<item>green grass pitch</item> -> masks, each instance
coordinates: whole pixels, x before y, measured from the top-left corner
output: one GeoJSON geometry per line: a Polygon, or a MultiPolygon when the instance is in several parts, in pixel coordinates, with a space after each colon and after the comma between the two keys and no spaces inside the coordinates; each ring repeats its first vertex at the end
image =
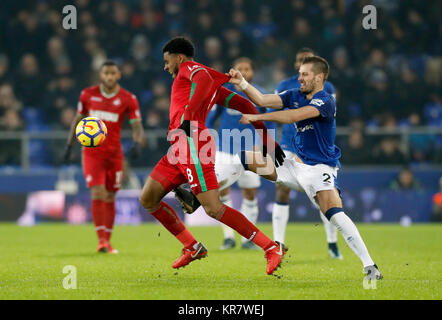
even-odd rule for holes
{"type": "MultiPolygon", "coordinates": [[[[362,267],[359,260],[339,235],[339,245],[345,260],[337,261],[328,259],[324,231],[321,224],[289,224],[286,236],[289,249],[282,267],[276,273],[278,277],[265,275],[266,262],[262,251],[248,251],[237,248],[230,251],[219,251],[223,233],[219,227],[195,227],[189,228],[197,239],[203,242],[209,250],[208,258],[193,262],[185,268],[177,271],[171,268],[171,264],[180,255],[181,245],[161,225],[147,224],[136,226],[116,226],[112,243],[121,253],[117,255],[95,254],[96,238],[92,225],[73,226],[61,224],[45,224],[32,227],[19,227],[13,224],[0,224],[0,299],[146,299],[159,300],[182,299],[224,299],[228,300],[257,299],[438,299],[442,299],[442,224],[416,225],[409,227],[385,224],[358,225],[361,234],[373,258],[384,275],[384,280],[377,282],[377,289],[364,289],[362,267]],[[67,275],[62,272],[65,265],[74,265],[77,271],[77,289],[67,290],[63,288],[63,280],[67,275]]],[[[260,228],[268,235],[272,234],[271,224],[259,224],[260,228]]]]}

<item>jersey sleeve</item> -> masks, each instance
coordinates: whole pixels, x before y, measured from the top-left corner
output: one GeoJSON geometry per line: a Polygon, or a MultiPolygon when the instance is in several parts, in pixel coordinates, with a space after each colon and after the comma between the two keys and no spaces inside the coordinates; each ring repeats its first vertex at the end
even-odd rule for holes
{"type": "Polygon", "coordinates": [[[129,107],[128,111],[129,115],[129,122],[131,123],[136,120],[141,119],[141,117],[139,105],[138,101],[135,95],[133,94],[132,93],[129,97],[128,102],[129,107]]]}
{"type": "Polygon", "coordinates": [[[329,97],[319,97],[312,99],[308,105],[311,106],[315,107],[319,111],[321,116],[329,119],[334,118],[336,109],[336,105],[330,95],[329,97]]]}
{"type": "Polygon", "coordinates": [[[203,66],[196,63],[192,61],[181,63],[179,73],[184,77],[192,81],[192,77],[198,72],[204,70],[207,72],[209,71],[203,66]]]}
{"type": "Polygon", "coordinates": [[[294,103],[292,103],[295,96],[295,94],[294,96],[295,90],[293,89],[289,90],[286,90],[278,94],[280,97],[282,101],[283,105],[283,107],[287,108],[291,106],[294,103]]]}
{"type": "Polygon", "coordinates": [[[79,114],[86,115],[88,114],[88,93],[85,91],[87,90],[83,90],[80,95],[80,97],[77,106],[77,111],[79,114]]]}

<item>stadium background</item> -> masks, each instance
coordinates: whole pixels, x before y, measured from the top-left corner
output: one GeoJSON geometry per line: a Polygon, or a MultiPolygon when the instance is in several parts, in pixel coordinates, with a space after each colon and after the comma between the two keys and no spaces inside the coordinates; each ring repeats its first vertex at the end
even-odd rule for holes
{"type": "MultiPolygon", "coordinates": [[[[97,68],[106,58],[114,59],[120,64],[123,75],[121,85],[136,94],[139,100],[148,142],[139,160],[131,162],[125,178],[125,190],[119,193],[117,223],[137,223],[153,219],[138,206],[137,192],[153,166],[169,148],[165,136],[168,120],[169,92],[172,79],[163,69],[161,48],[168,38],[178,35],[186,35],[196,43],[196,60],[224,72],[228,70],[235,58],[248,55],[255,63],[255,82],[272,93],[280,81],[295,74],[293,64],[296,50],[309,46],[330,62],[331,72],[329,79],[337,90],[337,143],[343,154],[339,183],[344,190],[344,204],[356,221],[376,222],[380,221],[408,223],[440,220],[442,209],[442,118],[441,85],[442,78],[441,5],[439,1],[385,1],[319,0],[268,1],[230,0],[208,1],[157,0],[97,1],[7,1],[0,2],[0,202],[2,210],[0,221],[15,221],[20,217],[20,223],[26,225],[41,221],[68,221],[72,223],[83,223],[89,220],[88,205],[89,197],[81,172],[79,146],[73,164],[62,167],[61,160],[68,128],[74,116],[80,90],[97,82],[97,68]],[[78,11],[78,30],[62,29],[62,7],[72,3],[78,11]],[[377,30],[362,29],[362,6],[373,3],[377,9],[377,30]]],[[[312,221],[320,220],[305,196],[293,192],[290,221],[312,221]]],[[[270,221],[271,205],[274,199],[274,186],[265,181],[258,195],[260,206],[260,221],[270,221]]],[[[233,189],[233,201],[238,206],[240,199],[239,190],[233,189]]],[[[130,139],[124,139],[125,150],[130,146],[130,139]]],[[[187,223],[206,223],[206,220],[191,221],[187,223]]]]}

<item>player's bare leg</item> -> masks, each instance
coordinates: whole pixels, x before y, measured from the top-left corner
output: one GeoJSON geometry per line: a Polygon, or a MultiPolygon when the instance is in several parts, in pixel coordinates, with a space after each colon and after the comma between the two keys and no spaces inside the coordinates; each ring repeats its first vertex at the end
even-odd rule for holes
{"type": "Polygon", "coordinates": [[[267,274],[272,274],[280,264],[284,253],[280,247],[263,233],[244,216],[238,211],[222,203],[219,199],[219,191],[216,189],[200,193],[196,196],[208,215],[217,220],[229,226],[244,237],[252,241],[266,252],[267,264],[267,274]]]}
{"type": "Polygon", "coordinates": [[[140,204],[152,215],[173,235],[182,243],[184,247],[181,255],[172,265],[173,268],[179,268],[185,266],[194,260],[203,258],[207,256],[207,250],[201,243],[197,242],[191,233],[184,225],[175,212],[168,204],[162,201],[167,192],[163,187],[161,183],[149,176],[142,190],[140,197],[140,204]]]}
{"type": "MultiPolygon", "coordinates": [[[[222,250],[226,250],[234,248],[236,246],[235,237],[233,229],[228,226],[224,224],[220,224],[223,231],[224,238],[223,245],[219,248],[222,250]]],[[[220,201],[227,206],[232,207],[232,202],[230,196],[230,186],[219,191],[220,197],[220,201]]]]}
{"type": "Polygon", "coordinates": [[[362,262],[364,268],[364,272],[367,274],[368,280],[381,279],[382,276],[369,254],[365,244],[357,229],[357,228],[350,218],[344,213],[342,206],[342,201],[336,188],[332,190],[325,190],[317,192],[315,199],[319,205],[321,210],[329,221],[341,232],[348,245],[352,249],[362,262]]]}
{"type": "Polygon", "coordinates": [[[91,205],[91,213],[98,239],[99,243],[97,248],[97,252],[108,252],[106,237],[105,226],[106,216],[106,206],[105,202],[107,197],[107,191],[104,185],[97,185],[90,188],[92,202],[91,205]]]}
{"type": "MultiPolygon", "coordinates": [[[[248,219],[250,221],[254,224],[258,223],[257,222],[259,211],[257,197],[257,188],[242,188],[242,193],[243,199],[240,210],[248,219]]],[[[257,247],[250,241],[242,237],[242,243],[241,247],[244,249],[257,249],[257,247]]]]}

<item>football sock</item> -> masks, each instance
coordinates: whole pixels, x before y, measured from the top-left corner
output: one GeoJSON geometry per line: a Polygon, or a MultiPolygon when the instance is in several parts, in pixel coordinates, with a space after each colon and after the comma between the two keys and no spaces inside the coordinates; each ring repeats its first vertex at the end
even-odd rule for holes
{"type": "MultiPolygon", "coordinates": [[[[240,211],[248,220],[254,224],[256,224],[258,216],[259,210],[258,205],[258,201],[256,198],[252,200],[244,199],[243,199],[240,211]]],[[[249,240],[243,237],[241,239],[243,243],[249,240]]]]}
{"type": "Polygon", "coordinates": [[[97,235],[100,242],[106,240],[105,223],[105,216],[106,212],[105,203],[103,200],[96,199],[92,199],[91,208],[91,213],[97,235]]]}
{"type": "Polygon", "coordinates": [[[194,238],[192,234],[188,231],[173,209],[173,208],[163,201],[162,201],[159,208],[155,211],[150,213],[171,233],[183,244],[185,248],[192,248],[197,242],[194,238]]]}
{"type": "MultiPolygon", "coordinates": [[[[222,223],[220,224],[223,231],[224,237],[224,239],[228,239],[229,238],[234,240],[235,238],[233,229],[222,223]]],[[[230,194],[225,195],[227,196],[220,197],[221,202],[227,206],[229,207],[233,207],[232,200],[231,202],[230,194]]]]}
{"type": "Polygon", "coordinates": [[[336,243],[337,241],[337,229],[325,216],[321,211],[319,211],[320,217],[323,222],[324,228],[326,233],[326,237],[327,243],[336,243]]]}
{"type": "Polygon", "coordinates": [[[274,240],[280,242],[280,243],[284,243],[285,237],[285,233],[289,217],[289,204],[280,203],[276,202],[273,207],[272,214],[272,220],[273,232],[274,240]]]}
{"type": "Polygon", "coordinates": [[[340,231],[349,246],[355,253],[360,259],[364,267],[374,265],[374,263],[370,256],[366,247],[355,225],[352,221],[342,210],[342,208],[331,208],[326,212],[326,216],[334,226],[335,225],[340,231]]]}
{"type": "Polygon", "coordinates": [[[106,240],[110,240],[113,231],[113,227],[115,219],[116,211],[115,206],[115,202],[105,202],[105,206],[106,210],[105,215],[105,234],[106,240]]]}
{"type": "Polygon", "coordinates": [[[230,207],[223,205],[218,215],[218,220],[234,229],[236,231],[242,236],[253,242],[264,250],[266,250],[276,245],[273,241],[264,234],[243,215],[238,211],[230,207]]]}

